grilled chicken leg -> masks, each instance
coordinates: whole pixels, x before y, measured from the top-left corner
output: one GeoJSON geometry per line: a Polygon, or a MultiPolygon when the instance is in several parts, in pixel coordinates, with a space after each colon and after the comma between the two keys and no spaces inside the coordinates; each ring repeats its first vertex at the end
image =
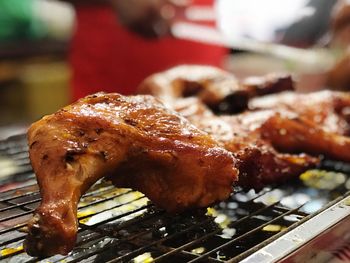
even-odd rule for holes
{"type": "Polygon", "coordinates": [[[29,233],[25,243],[25,248],[28,254],[38,256],[47,256],[59,253],[66,254],[74,247],[78,227],[76,214],[78,201],[90,186],[103,177],[110,177],[117,186],[128,187],[141,191],[157,205],[171,212],[180,211],[190,207],[204,207],[216,201],[226,199],[231,192],[232,183],[236,180],[238,172],[235,168],[235,160],[232,154],[220,147],[212,138],[189,123],[186,119],[167,109],[153,97],[145,96],[124,97],[118,94],[97,94],[85,98],[33,124],[28,131],[28,137],[30,149],[30,158],[41,190],[42,201],[28,225],[29,233]]]}
{"type": "Polygon", "coordinates": [[[172,105],[180,112],[184,114],[188,120],[167,109],[153,97],[147,96],[124,97],[117,94],[97,94],[81,100],[52,115],[46,117],[31,126],[28,133],[31,160],[41,190],[42,202],[29,224],[29,233],[25,245],[26,251],[31,255],[46,256],[58,253],[66,254],[74,247],[77,230],[76,210],[79,198],[92,184],[102,177],[108,177],[118,186],[131,188],[141,191],[157,205],[171,212],[175,212],[192,207],[205,206],[229,196],[232,183],[238,179],[238,168],[240,173],[238,184],[244,187],[262,188],[263,184],[284,180],[296,175],[317,164],[318,159],[308,155],[324,154],[334,159],[350,161],[350,139],[341,135],[348,132],[337,120],[335,126],[330,125],[332,118],[319,118],[323,116],[341,116],[342,123],[346,123],[348,101],[346,96],[339,93],[338,97],[323,101],[327,111],[308,109],[308,100],[298,106],[294,105],[304,97],[297,97],[291,104],[287,99],[269,104],[261,98],[260,103],[252,103],[257,110],[233,116],[215,116],[202,102],[194,97],[172,105]],[[270,109],[270,105],[276,105],[276,109],[270,109]]]}
{"type": "Polygon", "coordinates": [[[272,74],[262,77],[251,77],[246,79],[241,82],[236,79],[234,75],[214,67],[194,65],[184,65],[175,67],[163,72],[152,75],[144,80],[138,88],[138,93],[143,94],[149,94],[157,97],[163,101],[171,105],[176,99],[187,97],[196,97],[216,113],[224,113],[231,114],[240,112],[246,109],[249,98],[294,89],[292,78],[288,75],[280,74],[272,74]]]}

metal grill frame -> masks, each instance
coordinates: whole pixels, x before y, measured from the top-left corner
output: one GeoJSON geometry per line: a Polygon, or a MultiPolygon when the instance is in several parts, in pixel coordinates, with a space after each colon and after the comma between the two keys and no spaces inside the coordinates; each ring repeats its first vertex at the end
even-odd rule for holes
{"type": "MultiPolygon", "coordinates": [[[[279,209],[280,214],[240,235],[235,236],[222,244],[200,255],[193,253],[190,249],[214,237],[222,232],[221,228],[217,228],[177,247],[171,247],[163,244],[168,241],[195,230],[207,224],[212,223],[213,219],[209,217],[203,220],[188,225],[180,231],[150,242],[141,238],[145,242],[137,248],[128,253],[116,256],[105,262],[128,262],[143,253],[156,249],[162,253],[152,259],[156,262],[166,262],[174,256],[187,258],[189,262],[274,262],[287,257],[326,230],[342,221],[349,225],[350,205],[350,191],[341,196],[328,204],[321,210],[311,215],[302,215],[299,210],[304,204],[292,209],[285,208],[278,201],[260,208],[231,222],[230,228],[243,224],[253,217],[271,209],[279,209]],[[244,251],[230,258],[226,261],[212,257],[216,252],[227,249],[248,237],[252,237],[266,226],[279,221],[285,216],[292,214],[297,214],[301,216],[301,220],[294,222],[285,230],[275,234],[256,244],[244,251]],[[296,235],[303,235],[303,242],[297,242],[292,238],[296,235]],[[311,230],[306,234],[301,232],[304,228],[311,230]],[[281,242],[287,242],[285,246],[281,246],[281,242]],[[313,225],[318,226],[313,229],[313,225]]],[[[144,221],[161,219],[165,216],[165,212],[156,208],[151,204],[147,204],[125,213],[99,222],[91,227],[80,223],[79,233],[83,236],[77,243],[77,249],[81,248],[84,252],[75,251],[66,258],[70,262],[88,261],[95,256],[112,250],[117,251],[120,245],[134,241],[144,236],[151,235],[159,229],[159,224],[121,239],[114,234],[120,230],[140,224],[144,221]],[[151,210],[145,215],[129,220],[109,229],[102,228],[115,220],[140,212],[144,210],[151,210]],[[89,249],[89,244],[95,244],[108,239],[112,240],[101,248],[89,249]]],[[[0,226],[8,221],[28,216],[33,212],[33,208],[27,207],[37,203],[41,199],[36,197],[39,193],[35,186],[35,181],[29,165],[28,156],[24,154],[26,150],[22,143],[16,148],[16,141],[23,142],[24,137],[18,136],[5,141],[0,141],[0,153],[4,154],[19,161],[18,166],[23,168],[17,170],[15,178],[19,186],[7,191],[0,191],[0,204],[7,204],[7,207],[0,207],[0,214],[17,209],[21,212],[0,218],[0,226]],[[14,202],[14,200],[27,197],[34,198],[24,202],[14,202]],[[22,195],[17,193],[24,191],[22,195]]],[[[7,228],[0,229],[0,236],[16,232],[27,224],[24,222],[7,228]]],[[[0,241],[0,248],[12,244],[16,244],[22,240],[24,235],[18,234],[18,236],[11,238],[4,242],[0,241]]],[[[245,202],[253,204],[259,198],[276,189],[274,188],[267,188],[245,202]]],[[[8,260],[15,256],[23,254],[23,248],[6,255],[0,254],[0,260],[8,260]]],[[[106,202],[115,199],[118,195],[91,202],[80,209],[106,202]]],[[[83,196],[92,197],[97,193],[101,193],[101,189],[94,189],[83,196]]],[[[108,210],[133,203],[137,199],[108,208],[108,210]]],[[[187,215],[176,215],[171,219],[182,221],[187,215]]],[[[103,191],[110,191],[114,186],[105,186],[103,191]]],[[[238,190],[232,198],[239,194],[244,194],[242,190],[238,190]]],[[[28,262],[35,262],[36,258],[28,258],[28,262]]],[[[79,220],[90,217],[91,215],[79,217],[79,220]]],[[[131,192],[128,191],[119,195],[121,196],[131,192]]],[[[57,257],[55,262],[64,258],[57,257]]],[[[104,209],[96,214],[103,213],[104,209]]]]}

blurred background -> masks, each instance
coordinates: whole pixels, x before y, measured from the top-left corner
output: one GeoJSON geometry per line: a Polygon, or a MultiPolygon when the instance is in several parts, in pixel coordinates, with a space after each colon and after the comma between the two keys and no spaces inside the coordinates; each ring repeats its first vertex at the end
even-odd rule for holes
{"type": "MultiPolygon", "coordinates": [[[[200,0],[188,2],[183,0],[175,4],[173,0],[162,7],[159,13],[163,19],[172,23],[164,23],[149,16],[134,23],[137,12],[125,6],[118,0],[61,1],[47,0],[0,0],[0,126],[4,129],[28,123],[54,111],[83,96],[100,90],[109,92],[114,91],[129,95],[134,92],[138,83],[149,74],[183,63],[208,64],[223,68],[236,74],[238,78],[254,75],[261,75],[272,72],[287,72],[292,74],[299,80],[298,89],[304,91],[313,90],[329,84],[328,75],[335,62],[323,58],[323,53],[317,53],[316,49],[333,46],[328,55],[337,59],[345,54],[349,37],[347,9],[347,1],[319,0],[296,0],[288,1],[268,0],[264,1],[254,0],[200,0]],[[275,47],[261,48],[261,43],[275,43],[292,46],[299,49],[282,51],[275,47]],[[318,58],[313,60],[298,51],[311,47],[318,58]],[[335,12],[343,14],[340,20],[332,21],[335,12]],[[185,27],[176,27],[180,20],[186,20],[185,27]],[[151,31],[144,26],[150,21],[152,25],[151,31]]],[[[133,1],[134,7],[143,1],[133,1]]],[[[342,85],[347,85],[347,78],[342,85]]]]}
{"type": "Polygon", "coordinates": [[[70,70],[66,62],[68,45],[74,25],[75,11],[70,4],[56,1],[34,0],[0,0],[0,125],[4,126],[28,122],[43,115],[54,111],[69,102],[69,92],[70,70]]]}

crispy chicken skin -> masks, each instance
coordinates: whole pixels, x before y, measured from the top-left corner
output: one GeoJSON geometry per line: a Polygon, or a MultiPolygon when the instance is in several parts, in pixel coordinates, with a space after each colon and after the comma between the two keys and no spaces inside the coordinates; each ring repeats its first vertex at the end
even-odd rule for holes
{"type": "MultiPolygon", "coordinates": [[[[42,201],[28,225],[28,236],[25,242],[25,248],[29,255],[48,256],[55,254],[66,254],[74,247],[78,226],[76,214],[79,199],[96,181],[103,177],[109,178],[117,187],[129,187],[142,192],[155,204],[170,212],[177,212],[193,207],[204,207],[216,201],[223,200],[229,196],[234,182],[242,187],[259,189],[266,184],[287,180],[316,165],[319,161],[318,155],[324,155],[334,159],[350,162],[350,127],[350,94],[326,91],[304,94],[287,92],[251,99],[247,105],[250,110],[237,115],[227,116],[214,115],[212,102],[234,86],[242,88],[247,95],[253,89],[256,97],[265,93],[256,90],[265,90],[264,85],[272,87],[274,82],[272,76],[268,82],[251,81],[238,83],[232,75],[212,68],[206,68],[207,72],[191,67],[179,67],[162,74],[155,75],[144,82],[142,90],[160,96],[172,110],[168,109],[154,97],[142,95],[127,97],[117,94],[97,94],[89,96],[33,124],[28,131],[31,162],[41,191],[42,201]]],[[[275,87],[273,92],[282,91],[275,87]]]]}
{"type": "MultiPolygon", "coordinates": [[[[281,137],[290,135],[281,135],[279,132],[283,129],[291,130],[287,111],[284,116],[273,111],[265,110],[267,111],[247,112],[234,116],[213,116],[205,118],[193,117],[189,118],[196,126],[212,135],[215,139],[221,143],[223,147],[232,152],[238,160],[237,167],[239,170],[239,185],[245,188],[261,189],[266,184],[285,181],[293,177],[314,166],[319,162],[318,158],[312,157],[304,153],[305,148],[299,149],[295,151],[290,151],[294,154],[280,152],[279,143],[281,137]]],[[[288,147],[294,147],[292,143],[285,148],[288,153],[288,147]]]]}
{"type": "Polygon", "coordinates": [[[237,178],[238,173],[235,167],[235,160],[232,154],[222,148],[206,133],[199,130],[182,117],[166,108],[151,96],[139,96],[125,97],[118,94],[105,94],[99,93],[85,98],[51,115],[45,117],[31,126],[28,132],[31,162],[41,191],[42,201],[28,225],[29,234],[25,242],[25,248],[28,254],[36,256],[47,256],[55,254],[67,254],[74,246],[78,227],[76,214],[78,201],[91,185],[103,177],[109,177],[118,187],[131,187],[142,192],[156,204],[170,212],[176,212],[192,207],[204,207],[216,201],[223,200],[229,196],[232,184],[237,178]]]}
{"type": "Polygon", "coordinates": [[[154,74],[144,80],[138,88],[138,93],[143,94],[149,94],[155,96],[170,105],[176,100],[180,98],[192,97],[196,97],[216,113],[226,113],[230,114],[240,112],[246,109],[249,98],[282,91],[294,89],[292,78],[288,75],[278,74],[272,74],[262,77],[251,77],[240,82],[230,73],[214,67],[209,66],[189,65],[184,65],[172,68],[163,72],[154,74]]]}
{"type": "Polygon", "coordinates": [[[213,136],[217,141],[221,142],[224,148],[234,153],[235,157],[239,160],[237,167],[240,171],[238,185],[248,188],[253,188],[258,189],[267,184],[284,181],[299,174],[304,171],[314,166],[319,162],[318,158],[309,156],[324,155],[332,159],[350,162],[350,139],[346,137],[333,132],[329,132],[312,122],[297,113],[286,110],[279,109],[277,110],[263,110],[246,112],[235,116],[213,116],[204,118],[198,117],[191,117],[190,120],[199,128],[213,136]]]}
{"type": "Polygon", "coordinates": [[[146,94],[150,94],[166,101],[172,100],[183,97],[197,96],[206,104],[216,103],[221,100],[226,96],[239,89],[238,81],[232,74],[217,68],[209,66],[189,65],[184,65],[171,68],[168,70],[154,74],[145,79],[138,88],[138,93],[146,94]]]}
{"type": "Polygon", "coordinates": [[[345,136],[349,136],[349,123],[350,95],[342,92],[322,91],[308,94],[297,94],[293,92],[287,92],[268,96],[264,96],[251,100],[249,105],[251,110],[238,115],[228,116],[217,116],[210,112],[199,99],[193,98],[179,100],[173,105],[175,110],[187,118],[200,129],[209,133],[214,138],[221,143],[223,147],[232,152],[239,161],[237,166],[240,172],[238,185],[258,189],[267,184],[285,180],[296,175],[313,166],[318,162],[317,158],[311,157],[307,154],[315,156],[323,155],[333,159],[350,162],[350,139],[345,136]]]}
{"type": "Polygon", "coordinates": [[[279,74],[275,73],[271,73],[264,76],[256,76],[248,77],[241,81],[241,87],[249,93],[249,97],[251,98],[264,95],[273,94],[285,91],[292,91],[295,89],[293,80],[291,76],[292,75],[280,73],[279,74]]]}
{"type": "Polygon", "coordinates": [[[326,90],[305,94],[300,94],[292,92],[286,92],[274,95],[265,96],[253,99],[249,103],[249,107],[251,110],[262,109],[272,109],[276,110],[280,109],[288,110],[298,114],[309,121],[328,132],[336,133],[340,135],[350,136],[350,94],[343,92],[328,91],[326,90]]]}

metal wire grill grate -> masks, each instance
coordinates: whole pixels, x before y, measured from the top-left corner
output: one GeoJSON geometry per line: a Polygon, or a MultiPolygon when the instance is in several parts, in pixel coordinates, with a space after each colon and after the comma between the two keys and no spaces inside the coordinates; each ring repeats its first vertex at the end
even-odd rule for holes
{"type": "MultiPolygon", "coordinates": [[[[350,170],[348,165],[329,161],[325,161],[322,168],[343,172],[335,174],[338,178],[333,185],[326,184],[322,187],[297,180],[281,186],[268,187],[257,193],[252,190],[246,193],[237,188],[230,199],[213,207],[190,212],[179,215],[170,215],[158,209],[141,193],[126,189],[117,189],[107,182],[99,182],[80,200],[78,214],[80,228],[76,248],[67,256],[59,255],[44,259],[39,262],[184,262],[236,262],[242,259],[331,204],[333,200],[346,196],[350,187],[350,178],[346,175],[350,170]]],[[[38,260],[27,255],[23,250],[22,244],[25,234],[21,230],[40,201],[38,188],[29,164],[25,136],[17,136],[0,142],[0,261],[9,262],[34,262],[38,260]]]]}

